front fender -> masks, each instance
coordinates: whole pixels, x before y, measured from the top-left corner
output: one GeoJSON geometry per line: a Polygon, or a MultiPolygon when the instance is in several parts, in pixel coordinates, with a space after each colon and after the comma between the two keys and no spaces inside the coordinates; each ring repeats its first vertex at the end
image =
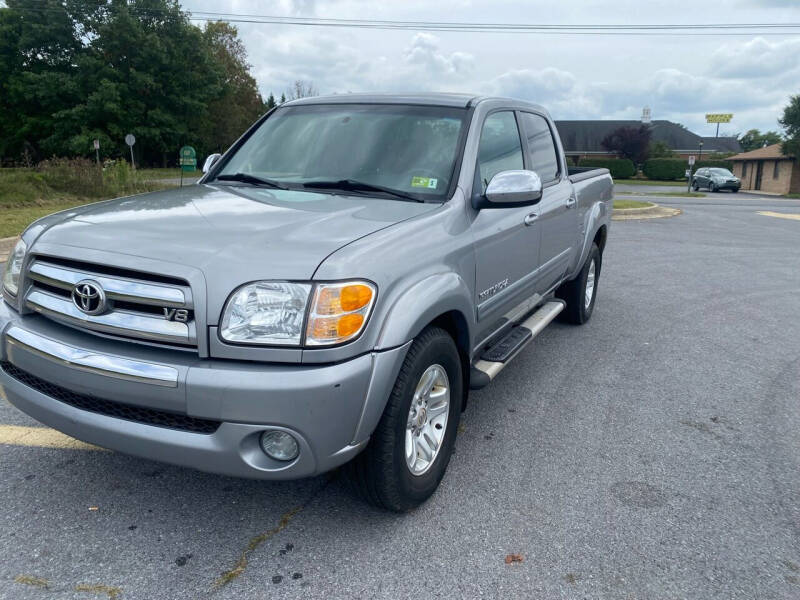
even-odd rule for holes
{"type": "Polygon", "coordinates": [[[471,302],[471,293],[469,288],[460,276],[452,272],[432,274],[414,284],[396,299],[385,319],[376,344],[377,350],[393,348],[404,344],[419,334],[424,327],[443,314],[457,310],[464,318],[468,327],[467,338],[472,348],[472,333],[474,329],[474,308],[471,302]]]}

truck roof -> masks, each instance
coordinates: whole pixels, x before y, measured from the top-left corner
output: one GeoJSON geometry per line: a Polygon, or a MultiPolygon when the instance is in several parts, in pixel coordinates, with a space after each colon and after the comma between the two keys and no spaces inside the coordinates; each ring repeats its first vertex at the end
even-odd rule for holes
{"type": "Polygon", "coordinates": [[[523,101],[505,98],[482,96],[474,94],[458,93],[428,93],[353,93],[308,97],[290,101],[283,106],[293,105],[355,103],[380,104],[410,104],[467,108],[483,101],[492,100],[500,100],[517,105],[522,104],[541,109],[538,105],[523,101]]]}

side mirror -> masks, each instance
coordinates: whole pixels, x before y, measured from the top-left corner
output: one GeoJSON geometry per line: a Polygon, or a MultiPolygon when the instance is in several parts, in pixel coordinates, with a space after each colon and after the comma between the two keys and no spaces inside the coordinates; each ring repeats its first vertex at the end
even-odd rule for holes
{"type": "Polygon", "coordinates": [[[209,171],[214,164],[222,155],[218,153],[215,153],[208,156],[203,164],[202,171],[204,174],[209,172],[209,171]]]}
{"type": "Polygon", "coordinates": [[[542,181],[536,172],[528,170],[511,170],[498,173],[492,177],[482,198],[481,207],[488,208],[499,208],[529,205],[534,204],[542,198],[542,181]]]}

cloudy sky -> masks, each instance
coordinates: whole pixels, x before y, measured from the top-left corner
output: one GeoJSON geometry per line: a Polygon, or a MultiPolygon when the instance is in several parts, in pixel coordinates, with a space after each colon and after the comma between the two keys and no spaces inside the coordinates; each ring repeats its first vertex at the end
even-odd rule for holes
{"type": "MultiPolygon", "coordinates": [[[[514,96],[544,104],[556,119],[638,119],[644,106],[651,107],[653,118],[679,121],[702,135],[714,135],[714,125],[705,124],[706,112],[733,112],[734,120],[720,131],[731,134],[753,128],[778,130],[777,121],[791,94],[800,94],[800,35],[757,36],[594,36],[527,34],[393,31],[262,24],[238,24],[262,93],[279,95],[297,79],[311,80],[322,94],[354,91],[459,91],[514,96]]],[[[488,23],[608,24],[725,23],[800,23],[800,0],[613,0],[570,0],[561,2],[452,0],[361,1],[349,0],[181,0],[186,10],[265,15],[415,21],[450,21],[488,23]]]]}

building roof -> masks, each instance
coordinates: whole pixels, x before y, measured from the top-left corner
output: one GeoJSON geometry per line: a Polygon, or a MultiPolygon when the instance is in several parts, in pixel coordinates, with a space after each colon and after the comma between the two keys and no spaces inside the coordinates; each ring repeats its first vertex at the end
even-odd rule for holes
{"type": "Polygon", "coordinates": [[[706,153],[709,148],[713,148],[712,152],[741,152],[741,147],[737,137],[725,137],[703,136],[702,139],[704,143],[703,149],[706,153]]]}
{"type": "MultiPolygon", "coordinates": [[[[638,127],[642,125],[641,121],[635,120],[559,120],[555,122],[566,152],[580,153],[585,152],[595,152],[604,153],[608,152],[601,144],[604,137],[619,127],[638,127]]],[[[652,140],[666,143],[669,148],[676,151],[699,152],[699,142],[703,140],[703,152],[737,152],[741,150],[737,138],[719,137],[702,137],[675,123],[665,120],[655,120],[650,124],[652,132],[652,140]]]]}
{"type": "Polygon", "coordinates": [[[778,159],[791,159],[792,157],[782,153],[781,148],[781,144],[779,143],[731,156],[728,160],[734,161],[741,160],[778,159]]]}

